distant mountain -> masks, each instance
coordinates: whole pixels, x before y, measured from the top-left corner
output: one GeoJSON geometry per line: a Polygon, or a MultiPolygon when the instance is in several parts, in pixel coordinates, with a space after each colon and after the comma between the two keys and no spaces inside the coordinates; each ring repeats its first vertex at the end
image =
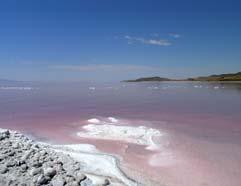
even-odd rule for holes
{"type": "Polygon", "coordinates": [[[153,77],[146,77],[140,78],[133,80],[126,80],[123,82],[142,82],[157,81],[171,81],[171,79],[159,77],[157,76],[153,77]]]}
{"type": "Polygon", "coordinates": [[[206,76],[194,78],[190,78],[187,80],[192,81],[241,81],[241,72],[237,72],[239,73],[232,73],[224,74],[216,75],[206,76]]]}
{"type": "Polygon", "coordinates": [[[232,73],[226,74],[214,75],[198,77],[183,79],[172,79],[160,77],[157,76],[153,77],[146,77],[140,78],[133,80],[126,80],[123,82],[153,82],[170,81],[241,81],[241,72],[237,72],[239,73],[232,73]]]}

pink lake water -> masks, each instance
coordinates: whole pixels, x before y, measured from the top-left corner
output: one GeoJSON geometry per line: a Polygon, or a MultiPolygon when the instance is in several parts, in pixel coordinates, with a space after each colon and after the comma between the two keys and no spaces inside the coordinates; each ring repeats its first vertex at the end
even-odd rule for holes
{"type": "Polygon", "coordinates": [[[80,143],[87,143],[95,145],[98,149],[119,156],[121,160],[122,169],[133,178],[150,185],[181,186],[241,186],[241,83],[226,83],[170,82],[162,83],[115,83],[39,83],[18,83],[0,84],[0,127],[21,131],[41,141],[46,141],[59,144],[80,143]],[[97,118],[104,121],[109,117],[114,117],[118,119],[118,125],[127,124],[131,126],[144,126],[157,129],[167,135],[155,140],[162,148],[158,151],[149,151],[142,146],[121,141],[104,140],[81,138],[76,135],[82,126],[88,124],[87,120],[91,118],[97,118]]]}

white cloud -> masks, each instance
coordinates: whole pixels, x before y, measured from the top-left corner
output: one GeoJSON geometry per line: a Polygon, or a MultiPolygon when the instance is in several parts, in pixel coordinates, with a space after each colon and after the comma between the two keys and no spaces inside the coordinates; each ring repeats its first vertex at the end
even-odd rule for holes
{"type": "Polygon", "coordinates": [[[169,33],[169,36],[174,38],[177,39],[181,37],[181,35],[176,33],[169,33]]]}
{"type": "Polygon", "coordinates": [[[128,35],[124,36],[124,37],[128,42],[128,44],[132,44],[137,42],[138,43],[146,44],[151,45],[164,46],[168,46],[172,44],[170,41],[162,39],[147,39],[139,37],[132,37],[128,35]]]}

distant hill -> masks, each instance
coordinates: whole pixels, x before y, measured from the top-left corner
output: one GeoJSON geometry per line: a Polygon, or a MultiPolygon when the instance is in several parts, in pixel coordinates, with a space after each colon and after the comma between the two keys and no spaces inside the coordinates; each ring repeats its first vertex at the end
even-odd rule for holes
{"type": "Polygon", "coordinates": [[[194,81],[241,81],[241,72],[237,72],[239,73],[232,73],[224,74],[216,75],[206,76],[194,78],[190,78],[187,80],[194,81]]]}
{"type": "Polygon", "coordinates": [[[157,76],[153,77],[146,77],[140,78],[133,80],[126,80],[123,82],[142,82],[157,81],[171,81],[171,79],[159,77],[157,76]]]}
{"type": "Polygon", "coordinates": [[[239,73],[230,73],[226,74],[214,75],[198,77],[183,79],[172,79],[160,77],[157,76],[153,77],[146,77],[140,78],[133,80],[126,80],[122,82],[153,82],[170,81],[241,81],[241,72],[237,72],[239,73]]]}

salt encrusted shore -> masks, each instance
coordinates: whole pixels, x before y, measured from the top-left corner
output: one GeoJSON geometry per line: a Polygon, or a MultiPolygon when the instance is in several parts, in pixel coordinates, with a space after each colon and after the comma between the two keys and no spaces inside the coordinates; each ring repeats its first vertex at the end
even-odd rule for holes
{"type": "Polygon", "coordinates": [[[103,186],[107,185],[116,186],[128,185],[133,186],[139,186],[140,184],[126,176],[120,169],[118,165],[118,159],[111,155],[99,152],[94,146],[89,145],[53,145],[36,142],[32,140],[20,133],[3,129],[0,129],[0,185],[3,186],[11,185],[18,186],[38,186],[42,185],[55,186],[103,186]]]}

